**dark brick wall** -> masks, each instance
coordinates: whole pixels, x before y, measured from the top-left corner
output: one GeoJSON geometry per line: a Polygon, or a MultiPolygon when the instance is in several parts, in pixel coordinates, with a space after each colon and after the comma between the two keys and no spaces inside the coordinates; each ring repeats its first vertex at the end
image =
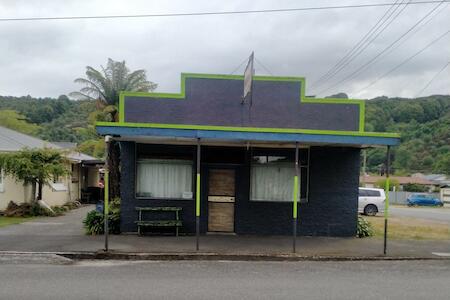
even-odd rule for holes
{"type": "MultiPolygon", "coordinates": [[[[354,236],[356,232],[358,187],[359,183],[359,149],[351,148],[323,147],[311,147],[310,170],[309,202],[300,204],[299,210],[299,235],[328,236],[354,236]]],[[[207,229],[207,179],[209,167],[221,167],[234,168],[236,172],[236,189],[235,230],[237,234],[288,235],[292,233],[292,203],[259,202],[249,201],[249,168],[246,149],[230,148],[225,151],[217,148],[203,148],[202,153],[203,161],[201,173],[202,173],[201,233],[205,233],[207,229]]],[[[195,201],[190,200],[151,200],[135,199],[135,144],[131,142],[121,142],[122,181],[121,186],[122,195],[121,208],[121,232],[133,232],[137,231],[134,221],[138,218],[135,206],[183,206],[182,217],[184,223],[183,232],[188,233],[195,233],[195,201]]]]}

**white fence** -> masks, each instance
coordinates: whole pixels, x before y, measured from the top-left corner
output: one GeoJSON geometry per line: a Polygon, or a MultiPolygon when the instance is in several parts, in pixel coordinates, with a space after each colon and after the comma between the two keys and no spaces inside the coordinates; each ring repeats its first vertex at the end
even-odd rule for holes
{"type": "MultiPolygon", "coordinates": [[[[397,192],[390,191],[389,194],[389,200],[390,204],[398,204],[405,205],[407,204],[406,200],[411,194],[415,194],[413,192],[395,191],[397,192]]],[[[430,195],[434,197],[439,199],[440,197],[439,193],[431,193],[427,194],[430,195]]]]}

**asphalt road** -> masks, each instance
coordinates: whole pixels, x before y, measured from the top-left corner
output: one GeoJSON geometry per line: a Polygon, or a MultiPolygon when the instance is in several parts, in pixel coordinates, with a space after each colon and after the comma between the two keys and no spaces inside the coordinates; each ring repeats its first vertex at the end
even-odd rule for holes
{"type": "Polygon", "coordinates": [[[390,210],[392,216],[410,217],[414,218],[418,218],[432,221],[445,222],[450,224],[450,208],[440,208],[434,207],[430,208],[422,207],[391,207],[390,210]]]}
{"type": "Polygon", "coordinates": [[[162,262],[113,262],[109,261],[83,262],[72,265],[26,264],[0,264],[0,299],[66,299],[197,299],[378,299],[449,299],[450,291],[450,260],[444,261],[327,262],[198,262],[184,261],[162,262]]]}

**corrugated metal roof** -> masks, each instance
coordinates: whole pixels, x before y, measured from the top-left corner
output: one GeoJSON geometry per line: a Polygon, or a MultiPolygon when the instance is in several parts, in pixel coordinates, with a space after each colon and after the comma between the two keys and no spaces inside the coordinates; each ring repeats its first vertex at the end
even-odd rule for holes
{"type": "MultiPolygon", "coordinates": [[[[48,148],[64,150],[65,148],[54,144],[50,142],[39,139],[7,128],[0,126],[0,152],[10,152],[19,151],[25,148],[36,148],[40,149],[44,148],[48,148]]],[[[93,157],[76,151],[73,151],[65,155],[68,159],[81,162],[84,161],[98,161],[98,159],[93,157]]]]}
{"type": "Polygon", "coordinates": [[[7,152],[18,151],[24,148],[46,148],[61,149],[60,147],[48,142],[28,135],[0,126],[0,151],[7,152]]]}

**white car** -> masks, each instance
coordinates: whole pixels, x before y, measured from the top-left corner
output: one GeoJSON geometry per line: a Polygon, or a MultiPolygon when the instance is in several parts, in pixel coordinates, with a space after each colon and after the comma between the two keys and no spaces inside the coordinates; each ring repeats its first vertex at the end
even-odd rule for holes
{"type": "Polygon", "coordinates": [[[384,207],[386,198],[384,189],[370,188],[359,188],[358,207],[358,212],[370,216],[374,216],[378,213],[384,213],[384,207]]]}

